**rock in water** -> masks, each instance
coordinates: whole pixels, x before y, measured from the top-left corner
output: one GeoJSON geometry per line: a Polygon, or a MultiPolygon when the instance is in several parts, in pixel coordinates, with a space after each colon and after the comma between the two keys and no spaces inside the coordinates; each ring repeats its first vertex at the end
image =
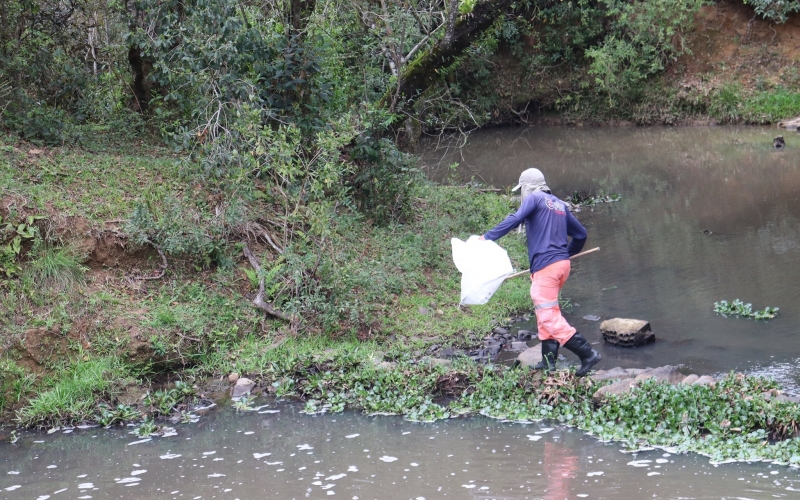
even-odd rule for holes
{"type": "Polygon", "coordinates": [[[232,398],[239,398],[245,395],[250,393],[255,386],[255,383],[249,379],[245,378],[239,378],[234,386],[232,390],[232,398]]]}
{"type": "Polygon", "coordinates": [[[647,343],[655,341],[655,336],[648,321],[633,319],[614,318],[602,322],[600,327],[603,338],[608,342],[616,345],[632,347],[643,345],[647,343]]]}
{"type": "Polygon", "coordinates": [[[517,360],[521,366],[531,367],[538,363],[542,360],[541,348],[541,344],[538,344],[525,350],[517,357],[517,360]]]}

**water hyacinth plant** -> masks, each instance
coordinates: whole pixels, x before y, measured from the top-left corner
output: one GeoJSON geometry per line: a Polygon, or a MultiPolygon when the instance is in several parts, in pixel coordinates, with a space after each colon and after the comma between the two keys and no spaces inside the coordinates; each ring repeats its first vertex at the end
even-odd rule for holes
{"type": "Polygon", "coordinates": [[[749,318],[756,320],[767,320],[772,319],[777,315],[779,308],[775,307],[766,307],[762,310],[753,311],[752,303],[743,303],[740,299],[736,299],[730,303],[724,300],[714,303],[714,312],[726,317],[731,316],[749,318]]]}

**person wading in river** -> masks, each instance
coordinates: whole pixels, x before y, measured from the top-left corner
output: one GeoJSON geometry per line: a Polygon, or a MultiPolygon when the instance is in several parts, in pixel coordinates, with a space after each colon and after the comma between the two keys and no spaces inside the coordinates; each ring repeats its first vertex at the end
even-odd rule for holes
{"type": "Polygon", "coordinates": [[[586,230],[569,211],[565,203],[553,195],[546,184],[542,172],[535,168],[529,168],[520,174],[519,183],[513,190],[522,189],[522,200],[520,209],[479,238],[496,241],[521,224],[525,224],[531,279],[530,294],[534,304],[538,327],[538,336],[542,343],[542,362],[533,367],[537,369],[551,370],[555,368],[559,347],[563,346],[580,357],[581,365],[575,376],[582,377],[601,359],[601,355],[591,347],[587,340],[569,324],[561,314],[558,297],[570,273],[570,257],[580,252],[587,238],[586,230]]]}

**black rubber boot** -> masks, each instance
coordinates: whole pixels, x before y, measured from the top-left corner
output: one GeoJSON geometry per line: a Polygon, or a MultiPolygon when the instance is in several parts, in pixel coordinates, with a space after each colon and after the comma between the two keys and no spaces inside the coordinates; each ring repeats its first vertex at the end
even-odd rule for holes
{"type": "Polygon", "coordinates": [[[581,361],[581,367],[575,372],[576,377],[584,377],[594,365],[602,359],[601,355],[593,349],[587,340],[577,331],[563,346],[579,357],[581,361]]]}
{"type": "Polygon", "coordinates": [[[558,341],[551,339],[543,340],[541,344],[542,356],[542,362],[535,364],[533,368],[539,370],[543,370],[547,372],[554,370],[558,354],[559,346],[558,341]]]}

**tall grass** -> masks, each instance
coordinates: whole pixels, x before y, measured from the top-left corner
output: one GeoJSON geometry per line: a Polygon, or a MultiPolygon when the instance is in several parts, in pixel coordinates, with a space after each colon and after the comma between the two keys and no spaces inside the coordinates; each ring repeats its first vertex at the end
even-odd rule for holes
{"type": "Polygon", "coordinates": [[[24,279],[42,291],[49,290],[57,292],[69,290],[85,282],[85,267],[81,265],[80,258],[75,250],[69,246],[56,247],[49,244],[39,244],[34,250],[34,257],[25,267],[23,274],[24,279]]]}
{"type": "Polygon", "coordinates": [[[50,388],[32,399],[25,408],[17,412],[17,421],[24,426],[44,426],[54,423],[76,423],[91,417],[96,407],[97,399],[106,396],[114,380],[124,377],[125,366],[115,357],[104,357],[79,362],[69,367],[50,388]]]}

